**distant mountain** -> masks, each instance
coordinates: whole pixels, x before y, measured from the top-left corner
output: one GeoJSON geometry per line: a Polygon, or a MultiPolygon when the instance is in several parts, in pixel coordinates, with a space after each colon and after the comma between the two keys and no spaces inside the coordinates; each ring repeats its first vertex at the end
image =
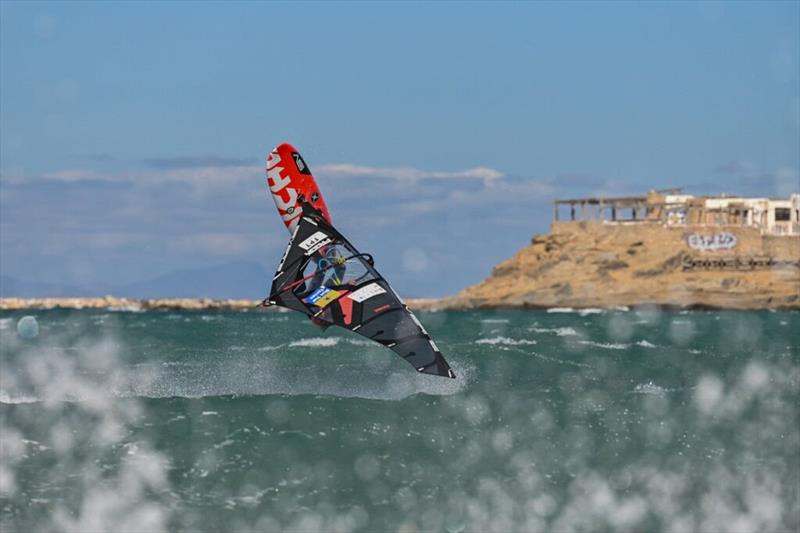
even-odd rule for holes
{"type": "Polygon", "coordinates": [[[28,281],[5,275],[0,276],[0,297],[90,297],[108,295],[133,298],[236,298],[258,299],[267,295],[272,272],[267,272],[265,268],[254,262],[239,261],[205,267],[177,270],[153,278],[124,285],[116,285],[78,286],[48,282],[28,281]]]}
{"type": "Polygon", "coordinates": [[[266,296],[273,272],[267,272],[265,268],[254,262],[240,261],[199,268],[178,270],[150,279],[125,285],[117,288],[113,294],[123,297],[140,298],[241,298],[258,299],[266,296]]]}
{"type": "Polygon", "coordinates": [[[103,290],[108,288],[107,286],[85,287],[74,285],[35,281],[23,280],[10,276],[4,275],[0,275],[0,296],[5,297],[27,297],[31,298],[58,297],[99,296],[104,294],[103,290]]]}

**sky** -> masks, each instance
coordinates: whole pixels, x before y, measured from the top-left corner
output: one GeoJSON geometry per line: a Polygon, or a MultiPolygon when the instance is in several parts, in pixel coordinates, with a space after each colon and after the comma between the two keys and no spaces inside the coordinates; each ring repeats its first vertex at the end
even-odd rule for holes
{"type": "MultiPolygon", "coordinates": [[[[373,253],[379,269],[405,297],[449,295],[488,276],[493,266],[525,246],[533,235],[549,231],[554,198],[640,194],[655,188],[683,187],[687,193],[785,196],[800,189],[800,2],[341,3],[175,2],[16,2],[0,1],[0,274],[32,282],[78,286],[130,284],[179,270],[248,262],[259,264],[270,279],[288,240],[265,186],[264,161],[269,150],[285,140],[295,145],[314,172],[336,225],[361,250],[373,253]]],[[[264,295],[266,284],[252,287],[253,299],[264,295]]]]}

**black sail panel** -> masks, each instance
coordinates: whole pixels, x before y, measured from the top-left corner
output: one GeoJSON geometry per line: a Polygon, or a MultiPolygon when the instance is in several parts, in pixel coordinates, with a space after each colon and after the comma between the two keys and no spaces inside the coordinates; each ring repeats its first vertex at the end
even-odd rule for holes
{"type": "Polygon", "coordinates": [[[304,213],[292,237],[274,278],[269,301],[274,304],[304,313],[321,326],[336,325],[357,333],[389,348],[402,357],[419,372],[453,378],[454,374],[431,337],[386,281],[374,268],[371,256],[358,252],[343,236],[308,205],[304,203],[304,213]]]}

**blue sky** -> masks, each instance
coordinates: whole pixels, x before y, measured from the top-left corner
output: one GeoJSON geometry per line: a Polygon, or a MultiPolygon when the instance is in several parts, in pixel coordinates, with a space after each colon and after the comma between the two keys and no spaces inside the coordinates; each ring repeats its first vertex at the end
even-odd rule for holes
{"type": "Polygon", "coordinates": [[[374,253],[379,268],[405,295],[444,295],[484,278],[493,266],[548,228],[554,197],[642,193],[651,188],[682,186],[689,192],[782,195],[800,189],[800,3],[395,3],[24,3],[0,2],[0,273],[38,282],[124,284],[180,269],[252,260],[270,271],[281,257],[286,237],[264,185],[263,158],[273,146],[287,139],[298,147],[316,175],[336,223],[361,248],[374,253]]]}

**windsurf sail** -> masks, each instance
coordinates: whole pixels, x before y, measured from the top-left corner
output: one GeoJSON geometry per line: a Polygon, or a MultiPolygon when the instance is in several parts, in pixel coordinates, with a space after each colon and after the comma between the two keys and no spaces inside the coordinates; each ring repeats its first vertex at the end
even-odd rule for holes
{"type": "Polygon", "coordinates": [[[419,321],[381,275],[374,269],[372,256],[360,252],[328,222],[320,211],[303,201],[303,213],[294,231],[273,279],[270,296],[264,300],[264,305],[277,305],[307,314],[315,323],[325,326],[336,325],[354,332],[385,346],[401,356],[419,372],[452,378],[456,377],[436,345],[419,321]]]}

